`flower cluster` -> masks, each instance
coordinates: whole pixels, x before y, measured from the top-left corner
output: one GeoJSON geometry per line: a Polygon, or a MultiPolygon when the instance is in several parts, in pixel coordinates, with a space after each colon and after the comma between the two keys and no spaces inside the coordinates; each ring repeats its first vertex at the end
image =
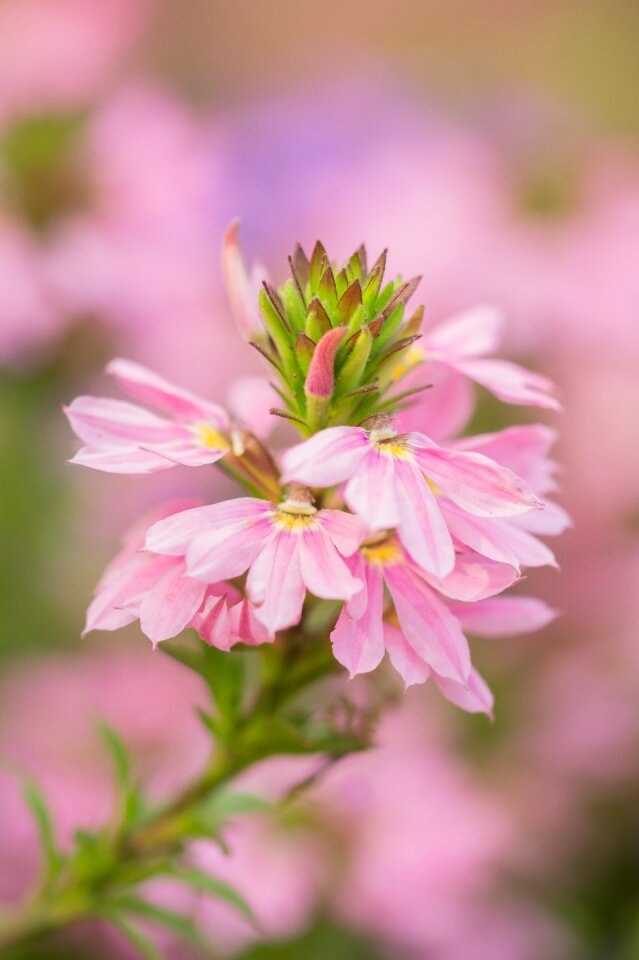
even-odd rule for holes
{"type": "MultiPolygon", "coordinates": [[[[555,433],[541,424],[513,427],[496,433],[441,440],[429,401],[452,378],[469,377],[507,402],[557,409],[550,382],[513,364],[486,356],[497,347],[501,319],[495,310],[481,307],[421,333],[424,309],[407,310],[420,279],[385,281],[385,252],[369,270],[363,246],[338,269],[318,242],[309,259],[299,245],[290,261],[291,277],[277,290],[260,269],[246,270],[234,223],[224,239],[223,264],[232,309],[241,333],[270,365],[282,405],[269,411],[298,428],[302,441],[271,454],[259,428],[252,429],[250,403],[246,425],[235,421],[223,408],[173,385],[136,363],[116,359],[107,369],[134,402],[80,396],[65,411],[83,445],[72,461],[111,473],[151,473],[173,467],[219,465],[252,495],[210,505],[176,504],[134,529],[101,581],[87,617],[87,629],[114,629],[137,620],[154,645],[192,626],[206,643],[228,651],[235,643],[262,644],[292,629],[304,636],[305,620],[322,601],[331,601],[334,657],[354,675],[375,669],[386,654],[407,685],[432,679],[448,699],[470,711],[492,712],[492,695],[472,664],[466,634],[522,633],[543,626],[554,614],[543,602],[527,597],[500,595],[521,578],[523,567],[555,563],[551,551],[537,536],[561,533],[569,521],[559,506],[545,499],[555,486],[550,450],[555,433]],[[409,405],[422,414],[427,432],[401,430],[402,412],[409,405]]],[[[255,424],[263,422],[263,409],[254,409],[255,424]]],[[[266,395],[255,390],[256,405],[266,395]]]]}

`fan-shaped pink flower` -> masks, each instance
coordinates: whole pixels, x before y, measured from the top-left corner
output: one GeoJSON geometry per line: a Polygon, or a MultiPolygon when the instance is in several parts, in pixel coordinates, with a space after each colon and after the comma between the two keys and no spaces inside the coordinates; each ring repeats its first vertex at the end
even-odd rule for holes
{"type": "Polygon", "coordinates": [[[511,568],[471,555],[458,555],[455,571],[439,585],[412,563],[395,538],[363,548],[347,561],[351,571],[365,586],[343,610],[331,636],[335,658],[348,669],[352,676],[376,669],[386,652],[407,685],[424,682],[432,675],[438,686],[447,698],[467,710],[491,713],[492,697],[485,684],[471,665],[469,648],[459,620],[434,588],[470,607],[477,601],[494,595],[512,584],[514,576],[511,568]],[[392,602],[390,608],[383,597],[385,586],[392,602]]]}
{"type": "Polygon", "coordinates": [[[517,570],[522,566],[535,567],[545,565],[557,566],[554,555],[547,545],[538,539],[537,535],[559,535],[570,525],[569,517],[559,505],[546,499],[545,494],[556,489],[554,475],[557,467],[548,455],[556,437],[554,430],[542,425],[526,425],[509,428],[496,433],[464,438],[449,445],[450,449],[487,455],[523,478],[537,495],[544,496],[544,510],[505,518],[487,519],[467,515],[452,500],[445,498],[440,501],[440,506],[455,543],[476,551],[498,562],[512,564],[517,570]]]}
{"type": "Polygon", "coordinates": [[[319,598],[351,600],[361,588],[361,583],[352,576],[342,557],[353,554],[367,533],[364,525],[357,517],[340,510],[316,510],[306,498],[298,499],[291,496],[278,506],[264,500],[244,498],[188,510],[159,522],[149,529],[146,541],[147,549],[166,556],[185,556],[188,575],[207,584],[239,576],[249,570],[245,591],[252,603],[256,605],[256,616],[271,634],[299,622],[307,589],[319,598]]]}
{"type": "Polygon", "coordinates": [[[269,638],[263,626],[255,620],[254,611],[233,587],[224,583],[206,584],[187,576],[183,557],[163,556],[143,551],[146,529],[151,521],[174,516],[193,507],[189,502],[168,506],[135,526],[126,537],[122,549],[107,568],[97,587],[95,597],[88,610],[84,633],[94,630],[116,630],[139,619],[141,628],[154,645],[177,635],[188,627],[194,627],[204,641],[227,651],[236,642],[255,644],[266,642],[269,638]]]}
{"type": "Polygon", "coordinates": [[[451,572],[455,562],[453,540],[438,502],[442,493],[464,514],[487,518],[515,516],[542,505],[524,482],[513,473],[482,454],[445,449],[420,432],[400,436],[386,423],[369,431],[362,428],[345,426],[326,429],[288,451],[283,458],[284,480],[295,480],[317,487],[325,487],[345,481],[344,497],[349,508],[361,516],[372,531],[396,527],[403,545],[416,563],[441,579],[451,572]]]}
{"type": "Polygon", "coordinates": [[[215,463],[231,449],[226,434],[229,427],[228,416],[222,408],[172,384],[140,365],[126,360],[113,360],[106,370],[116,377],[120,385],[129,395],[171,415],[172,419],[167,419],[129,402],[106,398],[83,396],[76,399],[64,410],[74,431],[85,444],[71,461],[103,471],[117,473],[151,473],[167,469],[177,464],[196,466],[215,463]]]}
{"type": "Polygon", "coordinates": [[[557,410],[561,406],[553,396],[553,383],[545,377],[509,361],[486,357],[500,346],[504,316],[495,308],[484,306],[461,313],[425,332],[422,339],[415,347],[424,360],[438,362],[459,372],[483,386],[502,400],[509,403],[542,407],[557,410]]]}

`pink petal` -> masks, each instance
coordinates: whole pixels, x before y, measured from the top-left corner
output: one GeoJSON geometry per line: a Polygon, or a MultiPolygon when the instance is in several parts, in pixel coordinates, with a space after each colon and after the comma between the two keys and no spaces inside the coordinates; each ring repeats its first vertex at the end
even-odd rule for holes
{"type": "Polygon", "coordinates": [[[474,389],[467,378],[450,367],[436,361],[429,361],[427,365],[417,368],[398,383],[397,392],[424,384],[432,384],[432,388],[413,397],[410,406],[397,414],[394,419],[397,428],[402,434],[417,430],[423,432],[436,441],[441,441],[460,433],[468,423],[473,413],[475,405],[474,389]]]}
{"type": "Polygon", "coordinates": [[[502,592],[518,580],[517,572],[511,564],[497,563],[474,553],[456,554],[454,570],[442,580],[435,580],[424,571],[420,574],[437,590],[448,598],[470,602],[478,601],[502,592]]]}
{"type": "Polygon", "coordinates": [[[449,498],[470,513],[479,516],[512,516],[540,506],[539,502],[527,485],[511,471],[480,454],[448,450],[438,447],[427,438],[419,434],[411,434],[415,458],[428,478],[444,491],[449,498]]]}
{"type": "Polygon", "coordinates": [[[135,445],[168,442],[183,438],[185,434],[184,427],[170,422],[142,408],[124,401],[98,397],[82,396],[77,398],[64,410],[74,431],[83,442],[91,446],[120,446],[130,443],[135,445]]]}
{"type": "Polygon", "coordinates": [[[466,684],[460,684],[450,679],[434,675],[435,681],[441,693],[451,702],[470,713],[485,713],[493,720],[493,711],[494,697],[483,679],[476,670],[472,667],[466,684]]]}
{"type": "Polygon", "coordinates": [[[397,526],[400,521],[399,503],[396,494],[395,476],[396,458],[382,453],[369,445],[367,454],[352,477],[345,486],[344,498],[348,507],[362,519],[371,530],[379,530],[397,526]]]}
{"type": "Polygon", "coordinates": [[[233,635],[233,642],[239,642],[249,645],[257,645],[268,642],[272,642],[273,638],[256,617],[256,609],[244,598],[230,609],[230,622],[233,635]]]}
{"type": "Polygon", "coordinates": [[[297,534],[284,530],[279,530],[270,540],[250,569],[246,584],[247,594],[256,607],[255,615],[271,634],[298,623],[300,619],[305,595],[305,589],[301,574],[299,554],[300,538],[297,534]]]}
{"type": "Polygon", "coordinates": [[[386,651],[393,666],[402,677],[406,687],[416,684],[425,682],[431,674],[429,666],[420,658],[406,641],[400,629],[388,624],[384,624],[384,642],[386,651]]]}
{"type": "Polygon", "coordinates": [[[142,449],[131,446],[122,447],[106,446],[95,448],[85,445],[68,463],[86,466],[103,472],[123,474],[148,474],[170,469],[175,466],[175,462],[148,449],[142,449]]]}
{"type": "Polygon", "coordinates": [[[453,449],[484,454],[502,466],[506,467],[525,480],[536,493],[541,495],[555,488],[554,475],[557,466],[549,458],[550,449],[556,441],[556,431],[544,425],[537,424],[515,426],[493,433],[465,437],[448,445],[453,449]]]}
{"type": "Polygon", "coordinates": [[[214,529],[209,529],[196,536],[186,549],[187,568],[189,575],[208,583],[229,579],[242,575],[254,562],[267,542],[273,535],[273,522],[270,513],[262,517],[239,521],[214,529]]]}
{"type": "Polygon", "coordinates": [[[192,508],[172,515],[152,525],[147,532],[145,546],[147,550],[158,553],[179,556],[183,556],[192,540],[203,532],[211,532],[238,521],[261,517],[272,511],[273,507],[269,502],[255,498],[244,497],[209,505],[192,508]]]}
{"type": "Polygon", "coordinates": [[[535,597],[499,597],[468,604],[460,603],[451,603],[451,609],[461,622],[464,629],[479,636],[498,637],[530,633],[542,628],[554,619],[558,614],[543,601],[536,598],[535,597]]]}
{"type": "Polygon", "coordinates": [[[253,434],[261,439],[267,438],[273,429],[276,418],[269,412],[271,408],[281,405],[281,400],[271,384],[266,378],[258,376],[243,376],[234,379],[229,389],[227,397],[228,406],[236,418],[248,427],[253,434]]]}
{"type": "Polygon", "coordinates": [[[451,501],[442,498],[440,506],[450,532],[457,541],[471,550],[498,563],[509,564],[518,571],[520,566],[520,562],[509,535],[511,523],[473,516],[461,510],[451,501]]]}
{"type": "Polygon", "coordinates": [[[343,510],[337,510],[323,509],[318,513],[316,518],[328,535],[341,555],[347,557],[354,554],[367,535],[367,528],[360,518],[343,510]]]}
{"type": "Polygon", "coordinates": [[[369,438],[365,430],[356,427],[342,426],[329,428],[321,431],[302,443],[289,449],[283,456],[283,482],[297,481],[316,487],[332,486],[349,478],[355,473],[370,448],[369,438]]]}
{"type": "Polygon", "coordinates": [[[200,398],[186,390],[175,386],[163,378],[139,364],[123,359],[115,359],[108,364],[106,371],[116,377],[121,388],[131,396],[181,420],[188,421],[202,421],[210,422],[222,429],[228,427],[228,418],[224,410],[216,404],[200,398]]]}
{"type": "Polygon", "coordinates": [[[233,316],[239,330],[246,339],[252,339],[263,327],[257,306],[258,299],[244,262],[239,243],[238,235],[239,231],[239,220],[234,220],[226,230],[223,241],[222,254],[222,263],[226,288],[233,316]]]}
{"type": "Polygon", "coordinates": [[[317,597],[325,599],[339,599],[350,601],[362,588],[361,582],[353,577],[325,531],[320,528],[315,530],[307,530],[298,535],[300,542],[299,551],[301,574],[307,589],[317,597]]]}
{"type": "Polygon", "coordinates": [[[401,542],[416,563],[440,578],[445,577],[454,568],[455,556],[451,537],[434,495],[430,489],[417,465],[413,461],[398,459],[395,464],[397,497],[400,510],[400,520],[398,531],[401,542]]]}
{"type": "Polygon", "coordinates": [[[437,673],[464,683],[470,670],[470,654],[467,641],[457,621],[445,606],[419,577],[405,565],[396,564],[385,567],[385,578],[394,603],[404,637],[418,656],[422,659],[437,673]]]}
{"type": "Polygon", "coordinates": [[[195,629],[203,641],[209,645],[225,651],[229,650],[233,641],[226,596],[217,596],[210,594],[206,599],[202,608],[194,616],[189,625],[195,629]]]}
{"type": "Polygon", "coordinates": [[[562,507],[551,501],[545,501],[543,510],[531,512],[512,519],[511,523],[533,534],[552,536],[561,534],[572,525],[570,517],[562,507]]]}
{"type": "Polygon", "coordinates": [[[184,574],[184,564],[178,564],[168,571],[145,597],[142,603],[140,614],[140,623],[142,631],[152,640],[154,646],[160,642],[175,636],[187,626],[202,603],[206,588],[203,584],[184,574]]]}
{"type": "Polygon", "coordinates": [[[383,580],[380,568],[370,565],[363,565],[367,602],[360,618],[355,621],[344,608],[331,635],[334,656],[349,672],[351,677],[361,673],[369,672],[378,666],[384,655],[384,638],[382,618],[383,600],[383,580]]]}
{"type": "Polygon", "coordinates": [[[438,325],[424,334],[424,347],[426,351],[441,354],[443,359],[454,359],[464,357],[481,356],[492,352],[500,346],[505,317],[497,308],[487,305],[482,305],[465,311],[438,325]]]}
{"type": "Polygon", "coordinates": [[[561,404],[552,396],[553,386],[552,382],[546,378],[509,361],[494,359],[459,360],[455,365],[456,369],[484,387],[505,402],[516,404],[533,406],[555,410],[561,410],[561,404]]]}

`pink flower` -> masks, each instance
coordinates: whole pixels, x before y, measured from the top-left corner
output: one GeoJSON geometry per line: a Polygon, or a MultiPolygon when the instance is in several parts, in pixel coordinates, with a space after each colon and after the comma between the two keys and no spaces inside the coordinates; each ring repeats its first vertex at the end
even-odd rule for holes
{"type": "Polygon", "coordinates": [[[455,563],[452,537],[439,504],[440,494],[445,495],[465,515],[488,518],[514,516],[542,506],[531,490],[513,473],[482,454],[444,449],[423,434],[416,432],[398,436],[385,418],[379,418],[370,431],[357,427],[344,426],[326,429],[288,451],[283,458],[284,480],[294,480],[318,487],[326,487],[345,481],[344,498],[349,508],[359,515],[373,531],[396,527],[403,545],[416,563],[441,579],[451,572],[455,563]]]}
{"type": "Polygon", "coordinates": [[[189,503],[170,505],[134,527],[125,538],[122,549],[107,568],[97,587],[95,597],[89,608],[84,633],[94,630],[116,630],[139,619],[141,629],[154,645],[177,635],[188,627],[194,628],[205,642],[225,651],[238,642],[253,644],[266,642],[269,638],[263,626],[255,620],[254,611],[233,587],[225,583],[206,584],[187,576],[183,558],[149,553],[143,550],[147,527],[152,520],[176,516],[193,506],[189,503]]]}
{"type": "Polygon", "coordinates": [[[522,515],[488,520],[470,515],[460,509],[450,498],[442,500],[440,505],[455,542],[498,562],[511,564],[518,570],[523,566],[536,567],[544,565],[556,566],[554,554],[536,535],[559,535],[570,525],[569,517],[559,505],[546,499],[545,494],[556,489],[554,477],[556,466],[548,455],[556,436],[554,431],[542,425],[527,425],[513,427],[496,433],[464,438],[449,445],[449,449],[489,456],[524,479],[536,495],[544,496],[544,509],[522,515]]]}
{"type": "Polygon", "coordinates": [[[258,296],[263,280],[269,279],[266,271],[259,265],[255,265],[249,273],[245,264],[238,239],[239,221],[234,219],[228,227],[224,235],[222,253],[222,263],[227,293],[231,310],[239,332],[247,340],[252,340],[263,331],[263,324],[258,307],[258,296]]]}
{"type": "Polygon", "coordinates": [[[546,378],[509,361],[486,357],[500,346],[504,318],[498,310],[490,307],[478,307],[459,314],[429,330],[425,331],[422,340],[413,349],[425,360],[438,362],[466,376],[483,386],[505,402],[560,410],[559,402],[552,396],[553,384],[546,378]]]}
{"type": "Polygon", "coordinates": [[[365,586],[343,610],[331,637],[336,658],[354,675],[376,669],[386,652],[407,685],[425,682],[431,675],[446,697],[471,712],[481,711],[491,714],[492,697],[483,680],[471,666],[469,648],[460,620],[434,590],[458,601],[460,610],[467,606],[471,611],[476,602],[492,596],[510,586],[515,578],[511,567],[486,561],[475,555],[458,555],[455,569],[441,584],[415,566],[395,538],[389,538],[363,548],[347,562],[353,575],[365,586]],[[385,601],[384,586],[388,592],[392,605],[390,609],[385,601]]]}
{"type": "Polygon", "coordinates": [[[147,550],[167,556],[185,556],[187,575],[207,584],[239,576],[249,570],[245,591],[256,608],[255,615],[271,634],[299,622],[307,588],[316,597],[350,601],[363,585],[352,576],[342,557],[353,554],[367,533],[358,517],[341,510],[315,510],[304,490],[291,490],[286,501],[277,506],[265,500],[242,498],[188,510],[154,524],[148,531],[146,545],[147,550]]]}
{"type": "Polygon", "coordinates": [[[106,370],[115,376],[122,388],[130,395],[170,414],[173,419],[169,420],[128,402],[88,396],[76,398],[65,411],[75,432],[85,445],[71,461],[107,472],[122,473],[151,473],[167,469],[177,464],[196,466],[215,463],[229,451],[230,445],[224,433],[229,427],[228,417],[222,408],[171,384],[139,364],[124,360],[113,360],[106,370]]]}

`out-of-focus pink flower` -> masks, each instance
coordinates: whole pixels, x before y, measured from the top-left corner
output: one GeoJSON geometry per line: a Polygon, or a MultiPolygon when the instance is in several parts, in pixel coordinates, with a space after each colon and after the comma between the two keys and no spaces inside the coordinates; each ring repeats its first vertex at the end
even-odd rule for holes
{"type": "Polygon", "coordinates": [[[510,517],[533,509],[541,505],[523,481],[482,454],[446,450],[420,432],[399,437],[388,422],[369,430],[350,426],[328,428],[286,452],[283,459],[285,478],[324,488],[347,480],[343,495],[349,508],[358,514],[372,531],[396,527],[403,545],[416,563],[440,578],[450,573],[455,563],[452,538],[434,489],[442,491],[462,513],[485,518],[510,517]]]}
{"type": "Polygon", "coordinates": [[[60,321],[51,290],[47,282],[44,256],[25,228],[18,223],[1,216],[0,221],[0,364],[18,361],[26,354],[39,352],[59,331],[60,321]]]}
{"type": "Polygon", "coordinates": [[[107,472],[124,473],[152,473],[178,465],[199,466],[215,463],[231,449],[226,434],[229,428],[229,418],[222,408],[170,383],[141,365],[124,360],[114,360],[107,366],[107,372],[115,376],[119,384],[128,394],[170,415],[174,419],[168,420],[128,402],[86,396],[77,398],[64,410],[75,432],[86,445],[70,461],[107,472]]]}
{"type": "Polygon", "coordinates": [[[227,229],[224,236],[222,262],[227,292],[232,312],[238,328],[243,337],[250,341],[264,328],[258,308],[258,297],[262,282],[268,278],[266,271],[259,265],[254,266],[250,273],[246,267],[238,240],[239,221],[234,220],[227,229]]]}
{"type": "Polygon", "coordinates": [[[506,804],[485,786],[480,786],[469,768],[452,753],[432,716],[426,716],[409,694],[401,709],[386,717],[378,732],[379,747],[374,751],[349,758],[327,775],[319,788],[322,801],[331,811],[331,824],[340,824],[349,843],[351,857],[331,888],[331,901],[337,914],[388,944],[388,956],[448,958],[484,958],[488,956],[473,936],[484,924],[492,930],[488,940],[501,960],[533,960],[528,944],[513,935],[513,916],[518,916],[544,956],[556,958],[568,956],[550,949],[560,933],[552,922],[523,900],[499,892],[500,875],[516,836],[517,826],[506,804]]]}
{"type": "Polygon", "coordinates": [[[122,55],[136,37],[152,6],[151,0],[5,0],[0,7],[0,123],[25,113],[34,113],[52,109],[67,109],[83,105],[98,92],[122,55]]]}
{"type": "Polygon", "coordinates": [[[279,507],[261,499],[243,498],[192,509],[153,525],[147,533],[146,549],[159,554],[185,557],[188,575],[206,583],[236,577],[249,570],[246,586],[248,597],[256,606],[256,616],[271,634],[299,622],[306,590],[321,598],[349,600],[361,589],[361,583],[352,577],[342,557],[354,553],[367,531],[358,518],[341,510],[316,510],[304,496],[292,492],[279,507]]]}

